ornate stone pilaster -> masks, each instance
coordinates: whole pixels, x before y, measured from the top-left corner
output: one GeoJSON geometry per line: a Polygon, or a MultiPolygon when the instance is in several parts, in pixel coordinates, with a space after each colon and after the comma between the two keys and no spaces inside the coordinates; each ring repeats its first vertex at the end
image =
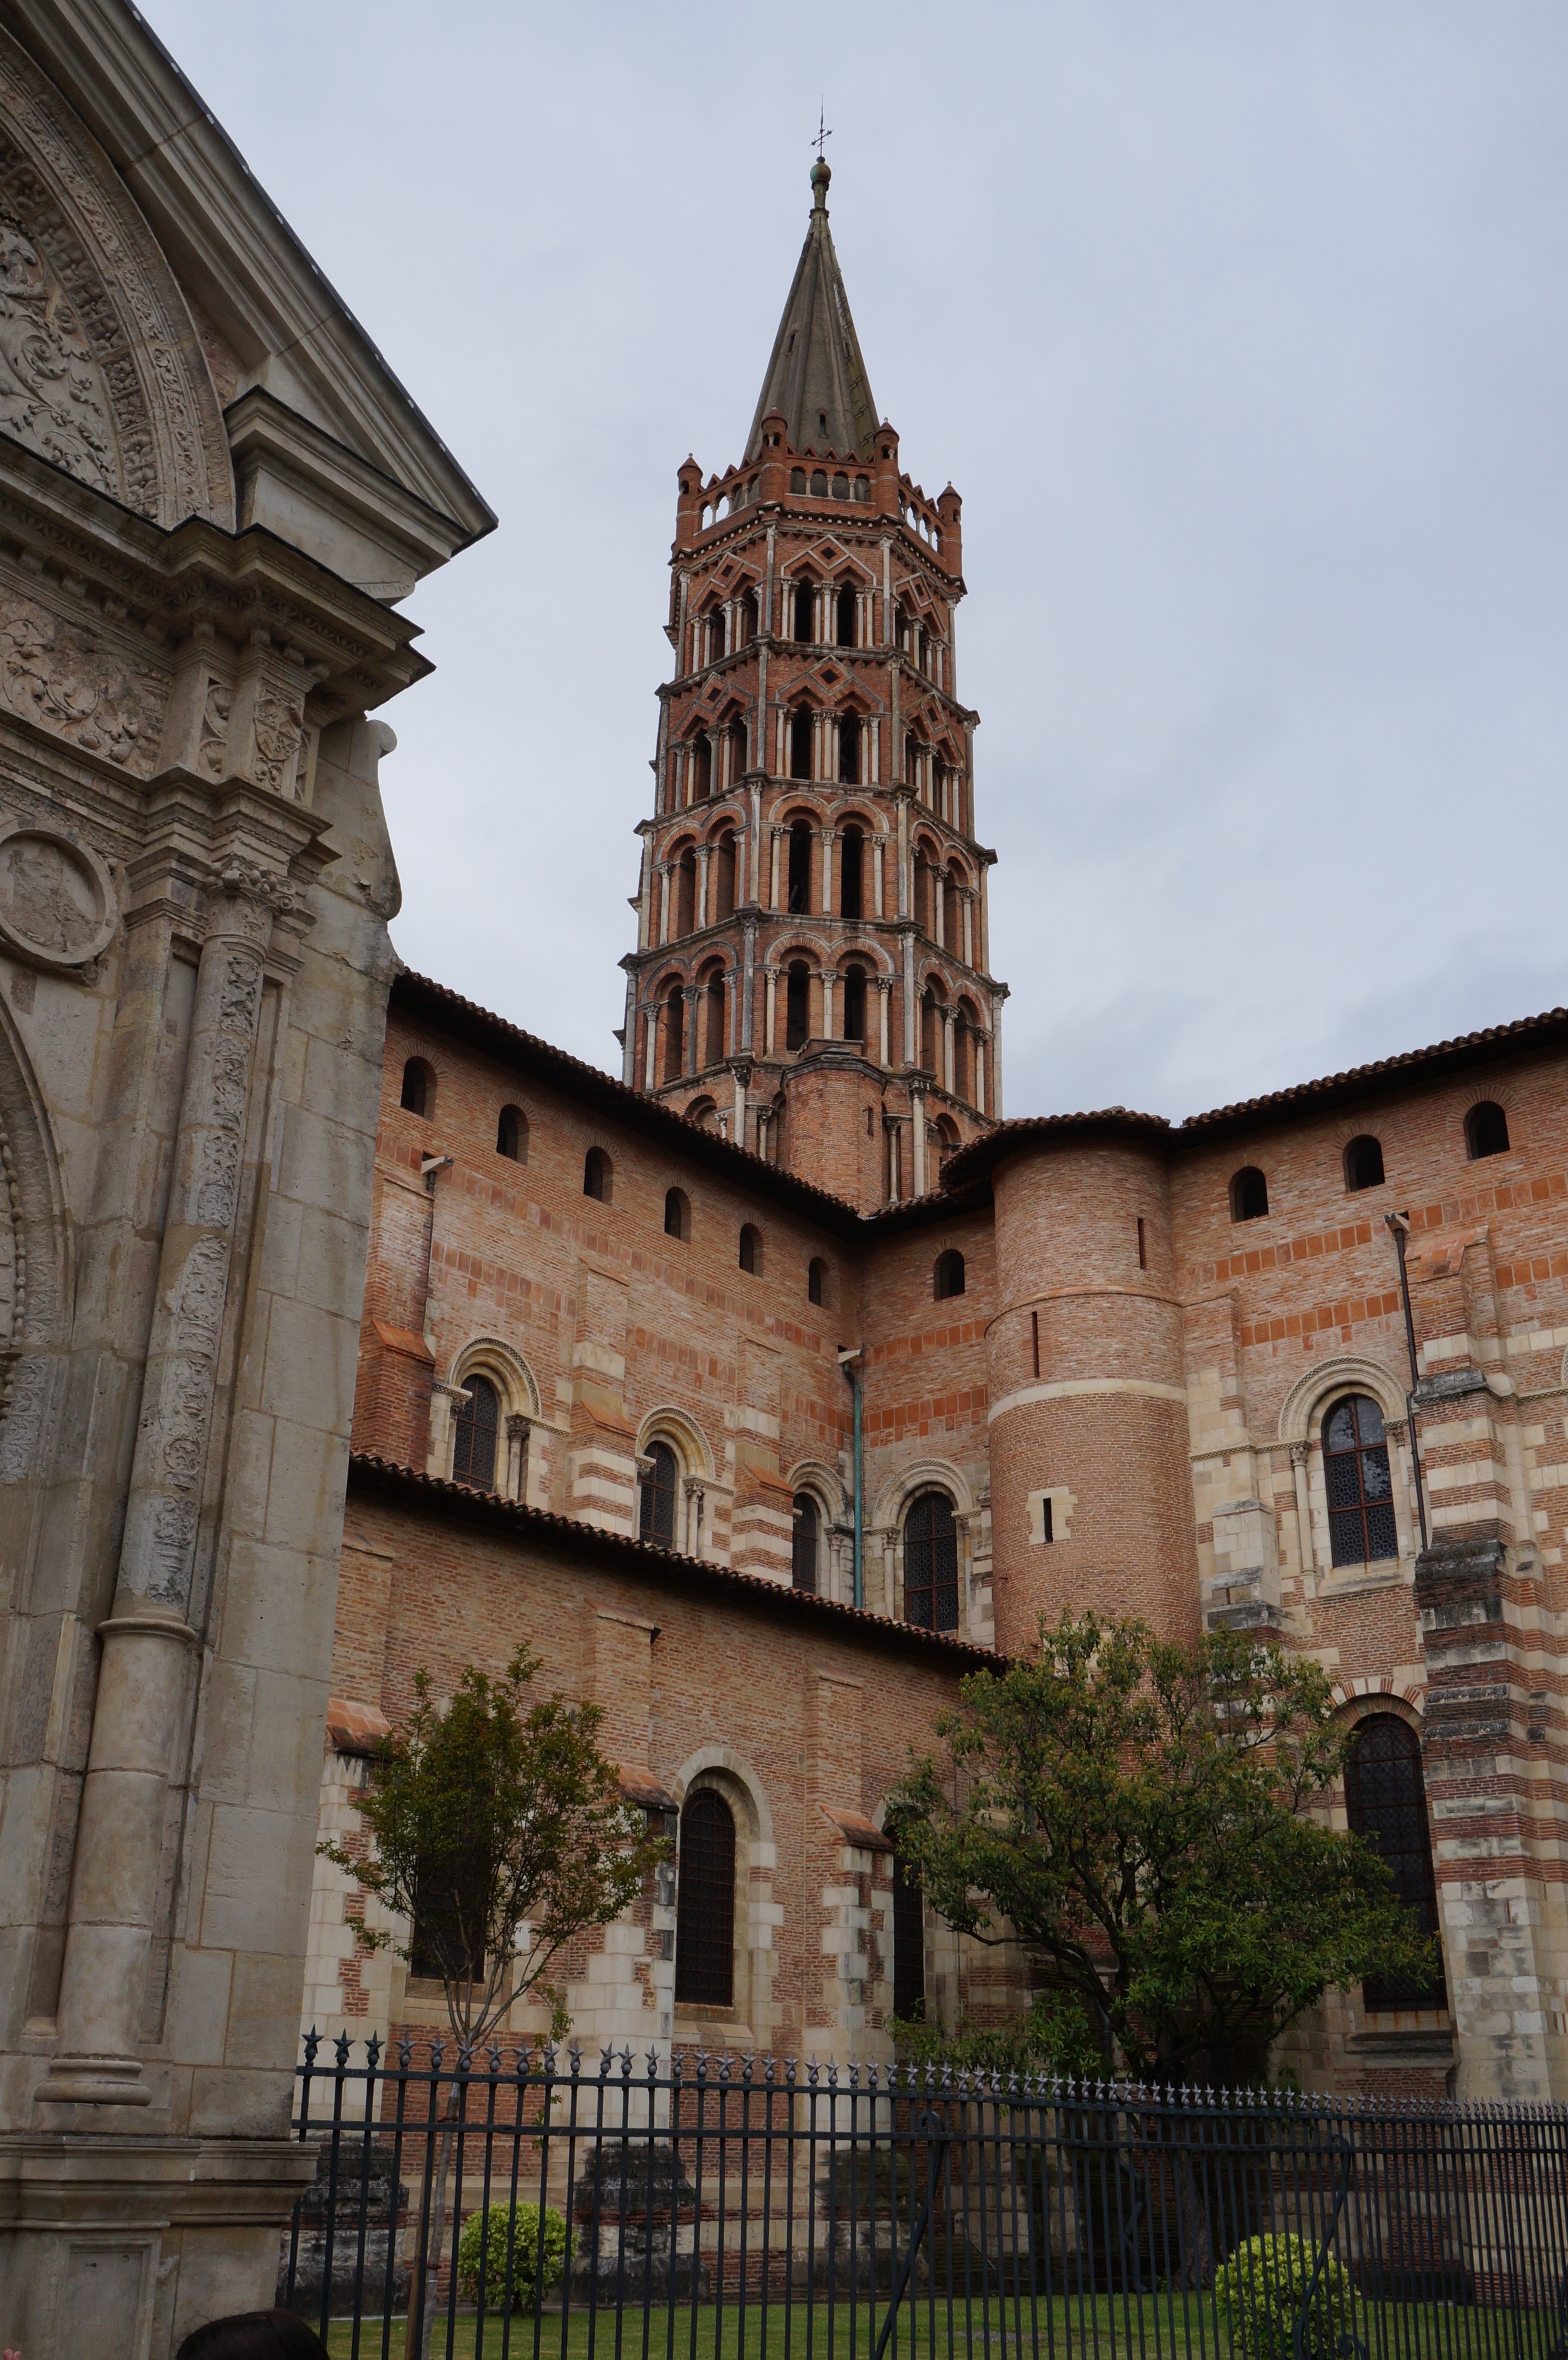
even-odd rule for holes
{"type": "Polygon", "coordinates": [[[188,1620],[229,1288],[253,1061],[274,911],[293,907],[286,880],[234,859],[215,880],[201,958],[114,1599],[103,1643],[76,1854],[59,2011],[60,2052],[38,2095],[46,2103],[148,2103],[136,2049],[158,1899],[166,1801],[198,1639],[188,1620]]]}

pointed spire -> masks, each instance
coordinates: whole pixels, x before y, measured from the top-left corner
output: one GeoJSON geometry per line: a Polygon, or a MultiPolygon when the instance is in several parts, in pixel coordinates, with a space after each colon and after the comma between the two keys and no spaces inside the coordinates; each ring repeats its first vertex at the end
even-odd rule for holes
{"type": "Polygon", "coordinates": [[[748,462],[760,453],[762,419],[776,410],[785,417],[790,447],[869,459],[877,418],[831,235],[826,201],[832,169],[819,158],[811,171],[814,207],[746,447],[748,462]]]}

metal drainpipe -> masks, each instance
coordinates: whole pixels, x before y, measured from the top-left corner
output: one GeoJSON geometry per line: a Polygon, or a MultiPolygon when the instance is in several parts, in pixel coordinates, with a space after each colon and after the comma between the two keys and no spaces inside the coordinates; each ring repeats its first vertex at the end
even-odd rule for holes
{"type": "Polygon", "coordinates": [[[861,1347],[852,1350],[839,1349],[839,1363],[852,1388],[854,1427],[853,1458],[854,1480],[854,1605],[860,1610],[864,1605],[863,1541],[863,1451],[862,1395],[859,1377],[852,1364],[862,1356],[861,1347]]]}
{"type": "Polygon", "coordinates": [[[1418,1357],[1406,1264],[1406,1242],[1410,1229],[1409,1213],[1387,1213],[1384,1218],[1396,1244],[1410,1371],[1410,1390],[1407,1396],[1407,1414],[1422,1552],[1427,1552],[1429,1542],[1423,1484],[1417,1432],[1414,1394],[1419,1382],[1418,1357]]]}

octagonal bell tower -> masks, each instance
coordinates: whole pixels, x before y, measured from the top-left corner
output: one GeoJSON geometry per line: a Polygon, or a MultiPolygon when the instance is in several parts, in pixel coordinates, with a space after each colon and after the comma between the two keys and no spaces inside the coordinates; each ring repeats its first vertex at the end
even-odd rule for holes
{"type": "Polygon", "coordinates": [[[706,480],[694,459],[680,468],[669,629],[676,662],[660,697],[653,814],[643,821],[637,948],[626,956],[626,1081],[866,1210],[931,1191],[948,1155],[1000,1115],[1000,985],[988,968],[986,871],[995,856],[976,840],[973,781],[975,715],[957,697],[954,617],[964,593],[960,498],[951,486],[932,500],[900,470],[897,433],[878,421],[828,224],[829,167],[811,168],[812,212],[742,460],[706,480]]]}

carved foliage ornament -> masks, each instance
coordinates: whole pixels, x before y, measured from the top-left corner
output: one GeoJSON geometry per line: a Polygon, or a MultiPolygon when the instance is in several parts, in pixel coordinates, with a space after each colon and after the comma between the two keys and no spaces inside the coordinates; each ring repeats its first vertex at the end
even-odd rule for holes
{"type": "Polygon", "coordinates": [[[233,475],[216,395],[189,308],[136,204],[86,128],[15,42],[0,34],[0,429],[78,478],[168,528],[194,513],[233,525],[233,475]]]}
{"type": "Polygon", "coordinates": [[[103,954],[113,938],[119,913],[108,870],[95,853],[45,827],[24,823],[0,824],[0,941],[33,964],[59,971],[77,970],[103,954]]]}
{"type": "Polygon", "coordinates": [[[167,690],[150,671],[134,674],[97,633],[56,617],[41,605],[0,587],[0,693],[10,710],[26,719],[39,722],[78,747],[146,776],[155,761],[167,690]]]}

